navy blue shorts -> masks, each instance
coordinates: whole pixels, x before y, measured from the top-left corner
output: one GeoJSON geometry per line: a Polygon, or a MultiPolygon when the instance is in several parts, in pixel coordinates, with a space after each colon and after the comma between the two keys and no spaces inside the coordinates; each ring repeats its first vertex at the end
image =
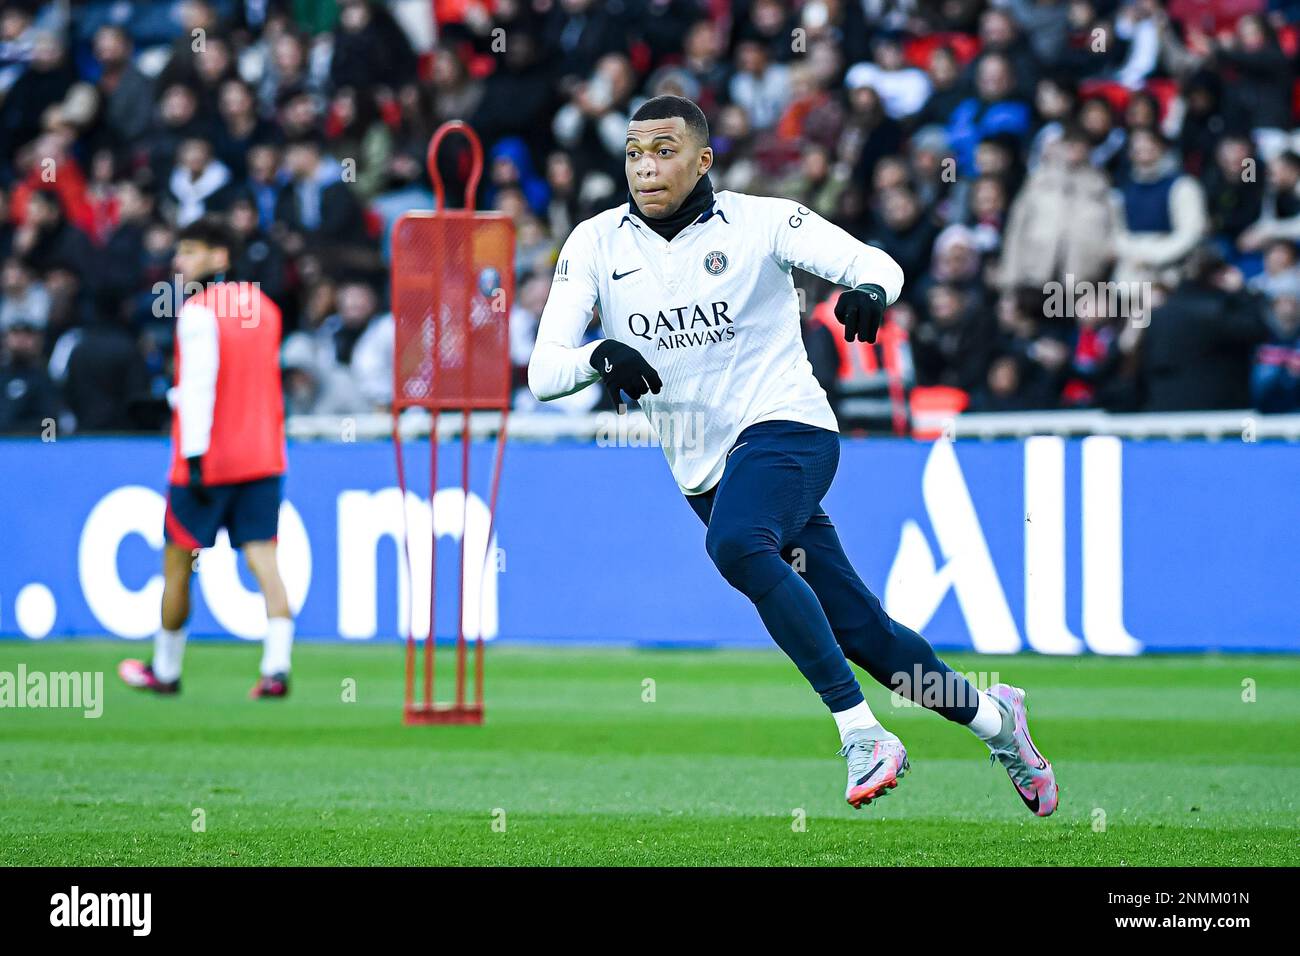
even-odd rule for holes
{"type": "Polygon", "coordinates": [[[169,489],[165,521],[166,538],[169,543],[191,550],[213,547],[220,528],[227,528],[232,547],[238,548],[250,542],[276,539],[284,476],[275,475],[247,482],[207,486],[210,503],[201,504],[188,486],[172,484],[169,489]]]}

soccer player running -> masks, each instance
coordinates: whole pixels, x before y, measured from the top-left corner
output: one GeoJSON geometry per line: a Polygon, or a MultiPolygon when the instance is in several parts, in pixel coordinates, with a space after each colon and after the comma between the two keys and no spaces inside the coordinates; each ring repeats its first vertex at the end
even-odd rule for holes
{"type": "Polygon", "coordinates": [[[1030,740],[1022,690],[1001,683],[982,693],[942,662],[921,636],[890,618],[853,568],[821,503],[836,471],[840,451],[837,422],[801,345],[799,303],[790,272],[796,266],[846,288],[834,308],[847,340],[874,341],[886,308],[898,298],[904,277],[896,261],[792,201],[713,191],[708,173],[713,161],[706,119],[694,102],[661,95],[646,102],[629,122],[626,143],[627,203],[578,224],[561,251],[528,370],[530,388],[540,400],[555,400],[601,380],[619,406],[620,391],[637,400],[655,428],[680,491],[707,527],[705,549],[724,578],[754,604],[767,630],[820,696],[838,725],[848,769],[847,801],[856,808],[893,789],[909,767],[905,746],[878,721],[865,701],[849,660],[880,683],[974,732],[1005,767],[1024,803],[1039,816],[1050,815],[1058,803],[1054,772],[1030,740]],[[605,339],[583,345],[583,333],[598,302],[605,339]]]}
{"type": "Polygon", "coordinates": [[[178,693],[190,606],[190,584],[199,550],[214,546],[218,530],[226,527],[232,546],[241,550],[265,600],[268,619],[259,678],[249,694],[253,699],[286,697],[294,624],[277,563],[276,538],[286,460],[279,350],[282,321],[278,307],[252,283],[225,281],[233,258],[234,238],[218,220],[200,219],[180,231],[173,265],[185,284],[203,283],[203,290],[183,301],[176,324],[170,481],[165,517],[164,582],[160,628],[155,637],[152,661],[124,660],[118,673],[128,685],[162,694],[178,693]]]}

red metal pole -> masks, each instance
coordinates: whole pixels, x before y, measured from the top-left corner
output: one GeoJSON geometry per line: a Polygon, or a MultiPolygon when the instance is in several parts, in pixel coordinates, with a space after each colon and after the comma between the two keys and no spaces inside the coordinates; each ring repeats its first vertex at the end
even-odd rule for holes
{"type": "MultiPolygon", "coordinates": [[[[463,411],[462,438],[462,526],[460,539],[459,610],[456,670],[456,708],[464,708],[465,698],[466,654],[467,650],[464,629],[465,598],[464,594],[465,572],[465,549],[467,533],[468,512],[470,453],[470,411],[467,406],[463,411]]],[[[466,359],[466,367],[467,373],[469,363],[467,354],[466,359]]]]}
{"type": "MultiPolygon", "coordinates": [[[[484,570],[485,575],[487,562],[494,559],[492,548],[495,525],[495,518],[503,459],[507,438],[508,405],[501,410],[501,423],[498,434],[497,443],[492,472],[489,505],[489,524],[485,546],[484,570]]],[[[480,575],[480,593],[475,663],[476,671],[476,701],[482,708],[484,700],[484,648],[481,595],[483,575],[480,575]]]]}
{"type": "Polygon", "coordinates": [[[425,706],[432,711],[434,705],[434,684],[436,653],[436,561],[437,533],[435,517],[435,502],[438,483],[437,458],[438,444],[438,409],[431,409],[430,452],[430,516],[431,520],[430,591],[429,633],[426,641],[425,652],[425,671],[424,692],[425,706]]]}
{"type": "Polygon", "coordinates": [[[399,411],[395,405],[393,412],[393,436],[396,458],[403,528],[403,549],[409,592],[408,590],[405,676],[404,715],[410,711],[414,697],[415,648],[413,634],[413,576],[410,556],[409,531],[406,509],[406,487],[402,449],[399,425],[399,411]]]}

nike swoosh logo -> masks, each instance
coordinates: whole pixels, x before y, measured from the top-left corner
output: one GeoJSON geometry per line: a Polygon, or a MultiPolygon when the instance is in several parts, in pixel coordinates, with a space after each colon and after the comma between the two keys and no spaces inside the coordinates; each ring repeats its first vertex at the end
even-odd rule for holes
{"type": "Polygon", "coordinates": [[[1019,787],[1015,786],[1014,788],[1024,803],[1034,814],[1038,813],[1040,801],[1036,792],[1032,800],[1026,797],[1019,787]]]}
{"type": "Polygon", "coordinates": [[[858,779],[855,786],[862,786],[867,780],[871,778],[884,762],[883,759],[877,762],[866,774],[858,779]]]}
{"type": "Polygon", "coordinates": [[[612,274],[612,280],[617,281],[627,276],[640,271],[643,266],[620,274],[616,269],[612,274]]]}
{"type": "Polygon", "coordinates": [[[735,446],[728,452],[727,457],[729,458],[735,451],[749,443],[747,442],[735,446]]]}
{"type": "Polygon", "coordinates": [[[612,371],[612,365],[608,357],[605,361],[605,366],[604,370],[607,374],[612,371]]]}

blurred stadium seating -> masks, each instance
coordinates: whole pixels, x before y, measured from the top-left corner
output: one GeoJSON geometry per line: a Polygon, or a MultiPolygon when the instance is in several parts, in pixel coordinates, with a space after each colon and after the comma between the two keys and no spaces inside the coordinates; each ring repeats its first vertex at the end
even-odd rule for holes
{"type": "MultiPolygon", "coordinates": [[[[1255,0],[1040,2],[1033,0],[747,0],[553,0],[350,0],[18,3],[0,13],[0,432],[35,434],[56,420],[60,433],[162,432],[171,373],[171,328],[164,302],[176,227],[206,212],[227,215],[245,242],[236,270],[281,303],[287,321],[283,357],[292,434],[331,436],[330,417],[381,413],[390,399],[392,323],[386,312],[386,228],[404,211],[432,204],[422,156],[433,127],[451,117],[470,121],[491,157],[483,205],[508,212],[518,224],[517,301],[510,320],[520,422],[533,412],[570,421],[536,425],[537,433],[583,434],[601,390],[538,409],[522,377],[558,248],[577,221],[625,199],[620,143],[627,118],[647,96],[673,91],[697,99],[711,120],[717,187],[793,197],[896,256],[909,279],[880,348],[846,349],[817,312],[832,290],[802,274],[808,354],[847,429],[935,435],[955,412],[984,413],[980,433],[1022,434],[1028,425],[1062,433],[1218,434],[1241,431],[1241,414],[1300,412],[1300,163],[1296,125],[1298,3],[1255,0]],[[1220,417],[1152,419],[1149,414],[1203,412],[1220,417]],[[1124,414],[1149,413],[1130,428],[1124,414]]],[[[454,149],[445,158],[449,179],[464,170],[454,149]]],[[[1263,430],[1294,439],[1293,424],[1263,430]]]]}

